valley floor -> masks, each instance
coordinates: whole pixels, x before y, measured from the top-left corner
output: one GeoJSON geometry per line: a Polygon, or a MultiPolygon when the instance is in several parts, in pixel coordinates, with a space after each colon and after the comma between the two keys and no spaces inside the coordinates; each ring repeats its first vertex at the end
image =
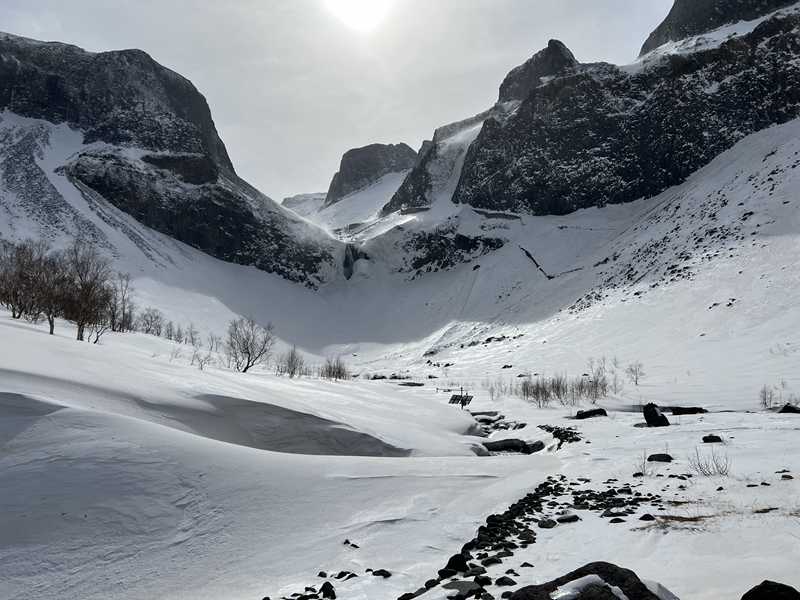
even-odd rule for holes
{"type": "MultiPolygon", "coordinates": [[[[0,599],[73,598],[276,598],[322,584],[317,572],[352,571],[360,576],[346,581],[332,579],[340,599],[391,599],[418,588],[467,542],[490,513],[500,513],[552,476],[579,490],[629,489],[653,496],[615,524],[596,507],[573,510],[582,520],[537,531],[537,541],[488,569],[493,580],[513,568],[518,586],[546,581],[593,560],[606,560],[634,570],[644,579],[658,581],[682,599],[735,598],[764,578],[800,585],[795,567],[800,557],[800,456],[795,452],[800,416],[759,411],[756,400],[733,411],[674,417],[668,429],[635,428],[642,419],[634,404],[665,392],[661,385],[645,383],[602,402],[610,417],[575,422],[573,407],[538,408],[505,394],[491,393],[466,374],[459,382],[476,391],[472,409],[497,411],[508,420],[527,422],[522,430],[493,432],[492,439],[511,437],[544,441],[547,449],[534,455],[476,456],[473,450],[482,440],[469,413],[449,405],[438,380],[421,380],[422,387],[401,387],[397,381],[326,382],[310,378],[293,381],[264,372],[242,375],[215,367],[201,372],[169,342],[139,334],[109,335],[98,345],[76,343],[69,326],[61,323],[52,339],[41,327],[14,320],[0,312],[0,588],[0,599]],[[702,477],[690,468],[691,455],[710,456],[711,447],[700,439],[711,432],[725,440],[713,450],[730,461],[728,476],[702,477]],[[582,440],[561,446],[539,424],[576,428],[582,440]],[[643,453],[669,452],[675,459],[671,464],[649,463],[645,477],[631,477],[642,468],[643,453]],[[369,576],[367,568],[389,570],[391,578],[369,576]],[[656,521],[638,521],[648,511],[656,521]]],[[[447,596],[439,586],[421,597],[439,600],[447,596]]],[[[568,495],[552,498],[560,504],[573,502],[568,495]]],[[[504,588],[489,588],[497,598],[504,588]]]]}

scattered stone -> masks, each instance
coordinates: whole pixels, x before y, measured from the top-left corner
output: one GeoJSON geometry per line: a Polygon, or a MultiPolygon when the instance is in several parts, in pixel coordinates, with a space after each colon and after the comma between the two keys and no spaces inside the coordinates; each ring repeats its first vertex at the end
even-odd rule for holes
{"type": "Polygon", "coordinates": [[[466,558],[463,554],[459,553],[452,556],[448,561],[444,569],[455,570],[453,571],[464,573],[469,569],[466,558]]]}
{"type": "MultiPolygon", "coordinates": [[[[588,564],[566,575],[544,584],[524,587],[509,597],[513,600],[542,600],[551,598],[555,591],[573,581],[593,575],[600,578],[608,586],[618,587],[626,597],[632,600],[658,600],[657,596],[643,583],[633,571],[627,570],[610,563],[597,562],[588,564]]],[[[579,598],[587,600],[591,598],[598,600],[617,597],[609,594],[602,595],[601,589],[604,587],[594,583],[595,595],[581,594],[579,598]]]]}
{"type": "Polygon", "coordinates": [[[800,600],[800,593],[794,588],[787,585],[767,580],[759,584],[744,594],[741,600],[800,600]]]}
{"type": "Polygon", "coordinates": [[[372,575],[376,577],[381,577],[385,579],[391,577],[391,573],[384,569],[379,569],[372,572],[372,575]]]}
{"type": "Polygon", "coordinates": [[[782,480],[793,480],[794,478],[792,475],[788,474],[783,474],[781,477],[782,480]]]}
{"type": "Polygon", "coordinates": [[[580,517],[575,514],[568,514],[557,517],[557,522],[562,524],[571,523],[575,522],[580,521],[580,517]]]}
{"type": "Polygon", "coordinates": [[[651,455],[647,457],[647,462],[659,462],[668,463],[673,461],[673,457],[671,455],[664,453],[657,453],[651,455]]]}
{"type": "Polygon", "coordinates": [[[710,435],[703,436],[702,441],[703,439],[703,443],[722,443],[722,440],[723,441],[721,437],[715,434],[708,434],[710,435]]]}
{"type": "Polygon", "coordinates": [[[673,415],[685,415],[704,414],[708,412],[706,409],[699,407],[672,407],[671,411],[673,415]]]}
{"type": "Polygon", "coordinates": [[[516,581],[507,576],[502,576],[495,581],[495,586],[512,586],[516,585],[516,581]]]}
{"type": "Polygon", "coordinates": [[[651,514],[650,513],[646,513],[641,516],[640,516],[639,520],[644,521],[654,521],[655,517],[651,514]]]}
{"type": "Polygon", "coordinates": [[[518,439],[504,439],[506,440],[491,441],[483,442],[484,447],[491,452],[512,452],[526,454],[530,454],[544,450],[544,442],[538,441],[528,443],[518,439]]]}
{"type": "Polygon", "coordinates": [[[653,403],[648,403],[643,408],[643,414],[648,427],[656,427],[669,426],[669,421],[666,416],[661,413],[657,405],[653,403]]]}
{"type": "Polygon", "coordinates": [[[332,599],[336,599],[336,593],[334,587],[328,580],[321,585],[320,592],[323,598],[332,599]]]}
{"type": "Polygon", "coordinates": [[[626,520],[622,518],[618,517],[616,517],[611,519],[610,519],[609,523],[617,524],[620,523],[626,522],[626,520]]]}
{"type": "Polygon", "coordinates": [[[557,522],[554,520],[549,518],[545,518],[538,521],[538,527],[544,529],[549,529],[553,528],[557,526],[557,522]]]}
{"type": "Polygon", "coordinates": [[[608,416],[606,410],[602,408],[595,408],[597,409],[583,410],[579,410],[576,415],[575,418],[579,420],[604,416],[608,416]]]}
{"type": "Polygon", "coordinates": [[[321,578],[327,578],[328,575],[327,574],[325,571],[322,571],[318,572],[317,576],[321,578]]]}
{"type": "Polygon", "coordinates": [[[527,562],[523,562],[520,566],[522,568],[532,568],[535,566],[530,563],[526,561],[527,562]]]}

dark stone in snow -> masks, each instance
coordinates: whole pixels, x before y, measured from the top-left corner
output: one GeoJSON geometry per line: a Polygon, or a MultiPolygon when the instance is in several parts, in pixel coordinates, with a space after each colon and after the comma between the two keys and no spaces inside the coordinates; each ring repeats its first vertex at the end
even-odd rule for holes
{"type": "Polygon", "coordinates": [[[516,585],[516,581],[515,581],[509,577],[506,576],[502,576],[495,581],[495,585],[500,586],[512,586],[516,585]]]}
{"type": "Polygon", "coordinates": [[[556,527],[557,523],[554,519],[545,518],[538,521],[538,527],[544,529],[550,529],[556,527]]]}
{"type": "Polygon", "coordinates": [[[530,444],[518,439],[507,439],[503,440],[482,442],[489,452],[516,452],[524,454],[531,454],[540,451],[545,448],[543,441],[537,441],[530,444]]]}
{"type": "Polygon", "coordinates": [[[684,415],[703,414],[709,412],[705,409],[700,407],[672,407],[671,411],[673,415],[684,415]]]}
{"type": "Polygon", "coordinates": [[[606,410],[602,408],[595,408],[597,409],[583,410],[579,410],[574,418],[581,420],[595,417],[607,416],[606,410]]]}
{"type": "MultiPolygon", "coordinates": [[[[629,600],[658,600],[657,596],[650,591],[634,572],[609,563],[601,562],[588,564],[568,574],[544,584],[525,587],[519,590],[511,596],[511,600],[551,600],[551,594],[561,587],[575,580],[591,575],[595,575],[611,586],[618,587],[629,600]]],[[[614,600],[617,596],[602,595],[604,589],[610,592],[607,587],[595,585],[586,587],[574,600],[614,600]]]]}
{"type": "Polygon", "coordinates": [[[722,443],[723,439],[719,436],[714,434],[710,434],[702,437],[702,439],[704,443],[722,443]]]}
{"type": "Polygon", "coordinates": [[[378,577],[387,578],[391,577],[391,573],[384,569],[377,569],[372,572],[372,575],[378,577]]]}
{"type": "Polygon", "coordinates": [[[329,582],[325,581],[322,585],[320,589],[320,594],[321,592],[323,598],[334,599],[336,598],[336,594],[334,586],[329,582]]]}
{"type": "Polygon", "coordinates": [[[673,461],[673,457],[671,455],[664,453],[657,453],[649,456],[648,455],[647,462],[662,462],[667,463],[673,461]]]}
{"type": "Polygon", "coordinates": [[[787,585],[766,580],[756,586],[744,594],[741,600],[800,600],[800,593],[794,588],[787,585]]]}
{"type": "Polygon", "coordinates": [[[646,422],[649,427],[655,427],[668,426],[670,423],[666,416],[661,413],[657,405],[653,403],[648,403],[643,408],[643,414],[646,422]]]}
{"type": "Polygon", "coordinates": [[[792,405],[787,403],[779,410],[779,414],[800,414],[800,407],[792,405]]]}
{"type": "Polygon", "coordinates": [[[468,569],[467,559],[463,554],[459,553],[451,556],[446,565],[445,569],[453,570],[457,572],[466,572],[468,569]]]}
{"type": "Polygon", "coordinates": [[[655,517],[651,514],[647,513],[641,516],[639,520],[644,521],[654,521],[655,517]]]}
{"type": "Polygon", "coordinates": [[[575,522],[580,521],[580,517],[575,514],[567,514],[569,515],[564,515],[557,517],[557,522],[562,524],[575,522]]]}

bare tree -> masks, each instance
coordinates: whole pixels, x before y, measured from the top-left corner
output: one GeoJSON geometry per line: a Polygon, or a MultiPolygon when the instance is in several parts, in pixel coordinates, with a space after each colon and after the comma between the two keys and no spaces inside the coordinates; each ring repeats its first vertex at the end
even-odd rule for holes
{"type": "Polygon", "coordinates": [[[350,377],[349,369],[341,357],[336,357],[335,359],[327,358],[324,365],[320,370],[320,377],[331,380],[340,380],[349,379],[350,377]]]}
{"type": "Polygon", "coordinates": [[[36,321],[40,315],[36,305],[37,296],[36,287],[37,276],[41,271],[43,263],[50,250],[46,242],[42,241],[27,240],[17,245],[9,244],[4,246],[0,263],[0,301],[12,311],[12,318],[17,319],[25,316],[31,320],[36,321]]]}
{"type": "Polygon", "coordinates": [[[80,241],[76,241],[65,251],[65,258],[70,281],[67,293],[67,300],[65,304],[65,316],[76,323],[77,329],[77,339],[81,341],[85,340],[85,331],[88,326],[101,323],[108,313],[111,295],[110,279],[111,275],[109,262],[98,253],[96,249],[80,241]]]}
{"type": "Polygon", "coordinates": [[[287,375],[291,378],[302,375],[305,365],[305,359],[298,351],[295,345],[279,358],[277,369],[278,374],[283,374],[287,375]]]}
{"type": "Polygon", "coordinates": [[[209,352],[217,352],[221,349],[222,345],[222,341],[221,337],[213,333],[209,333],[207,339],[207,343],[209,348],[209,352]]]}
{"type": "Polygon", "coordinates": [[[36,285],[38,310],[45,316],[48,322],[50,335],[54,335],[55,319],[64,316],[70,282],[68,267],[63,253],[52,253],[43,259],[41,271],[37,274],[37,281],[36,285]]]}
{"type": "Polygon", "coordinates": [[[118,272],[112,284],[112,294],[110,306],[110,326],[112,331],[123,333],[133,328],[134,320],[134,307],[132,299],[134,289],[131,284],[130,275],[126,273],[118,272]]]}
{"type": "Polygon", "coordinates": [[[138,330],[145,334],[159,336],[162,334],[164,318],[160,311],[152,307],[147,307],[140,313],[138,320],[138,330]]]}
{"type": "Polygon", "coordinates": [[[644,368],[642,363],[638,361],[629,364],[626,368],[626,373],[633,384],[638,386],[640,379],[645,376],[644,368]]]}
{"type": "Polygon", "coordinates": [[[228,328],[225,350],[230,365],[240,372],[245,373],[255,365],[266,363],[270,358],[275,341],[274,328],[270,322],[266,327],[259,324],[253,319],[249,318],[239,318],[231,321],[228,328]]]}

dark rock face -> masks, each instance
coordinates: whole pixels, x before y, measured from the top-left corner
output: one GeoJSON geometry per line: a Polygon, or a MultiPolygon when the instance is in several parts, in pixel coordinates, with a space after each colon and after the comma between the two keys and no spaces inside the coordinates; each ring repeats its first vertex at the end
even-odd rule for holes
{"type": "Polygon", "coordinates": [[[800,593],[794,588],[787,585],[766,580],[745,593],[741,600],[800,600],[800,593]]]}
{"type": "Polygon", "coordinates": [[[642,55],[670,41],[676,41],[718,28],[724,25],[754,19],[794,3],[794,0],[676,0],[666,19],[650,34],[641,50],[642,55]]]}
{"type": "Polygon", "coordinates": [[[203,154],[219,167],[231,172],[233,168],[224,145],[218,135],[205,99],[188,80],[159,64],[142,50],[127,50],[99,53],[89,53],[77,47],[59,43],[45,43],[0,33],[0,108],[22,115],[58,123],[66,122],[85,132],[86,142],[101,141],[113,144],[128,144],[151,150],[203,154]]]}
{"type": "Polygon", "coordinates": [[[521,588],[511,596],[511,600],[550,600],[551,596],[558,588],[578,579],[591,575],[595,575],[601,578],[607,585],[594,584],[586,586],[575,598],[579,600],[611,600],[616,597],[607,586],[618,587],[629,600],[658,600],[657,596],[650,591],[634,572],[609,563],[601,562],[594,562],[586,565],[568,574],[544,584],[521,588]]]}
{"type": "Polygon", "coordinates": [[[498,249],[505,245],[505,240],[496,237],[480,236],[469,236],[459,233],[456,226],[450,226],[444,225],[432,231],[421,231],[411,236],[402,244],[402,248],[407,255],[407,264],[404,270],[411,271],[418,275],[423,273],[449,269],[458,264],[472,260],[498,249]]]}
{"type": "Polygon", "coordinates": [[[510,71],[500,86],[499,95],[499,101],[504,102],[514,100],[523,100],[528,97],[532,89],[542,84],[542,79],[558,74],[569,68],[577,66],[578,62],[572,53],[561,41],[551,39],[547,47],[536,54],[523,64],[510,71]]]}
{"type": "Polygon", "coordinates": [[[372,144],[364,147],[349,150],[342,157],[339,170],[333,177],[326,197],[325,206],[333,204],[350,194],[370,185],[386,174],[405,171],[413,167],[417,159],[417,153],[405,143],[400,144],[372,144]]]}
{"type": "Polygon", "coordinates": [[[800,72],[792,66],[800,52],[798,14],[768,19],[748,34],[725,42],[719,47],[684,55],[673,55],[631,71],[606,64],[580,65],[531,90],[515,112],[502,119],[488,117],[468,151],[452,201],[483,209],[545,214],[564,214],[586,207],[625,202],[654,195],[682,181],[746,135],[800,115],[800,72]]]}
{"type": "MultiPolygon", "coordinates": [[[[0,109],[56,124],[66,123],[83,134],[83,143],[104,142],[103,148],[83,148],[59,168],[92,205],[105,200],[141,223],[222,260],[249,265],[313,287],[321,282],[322,274],[333,266],[336,244],[237,177],[204,98],[188,80],[162,66],[141,50],[130,50],[95,54],[67,44],[45,43],[0,33],[0,109]]],[[[59,221],[68,221],[70,207],[33,159],[38,149],[48,146],[48,126],[40,121],[25,126],[32,132],[24,145],[18,139],[0,140],[2,145],[20,159],[0,163],[0,176],[9,181],[27,181],[22,196],[27,195],[25,210],[41,222],[39,215],[57,212],[59,221]]],[[[110,245],[89,224],[77,223],[72,231],[62,225],[61,229],[97,244],[110,245]]],[[[134,242],[146,251],[140,235],[129,232],[134,242]]]]}
{"type": "Polygon", "coordinates": [[[669,421],[666,416],[661,413],[657,405],[653,403],[649,403],[643,407],[643,414],[647,424],[650,427],[654,427],[669,426],[669,421]]]}

